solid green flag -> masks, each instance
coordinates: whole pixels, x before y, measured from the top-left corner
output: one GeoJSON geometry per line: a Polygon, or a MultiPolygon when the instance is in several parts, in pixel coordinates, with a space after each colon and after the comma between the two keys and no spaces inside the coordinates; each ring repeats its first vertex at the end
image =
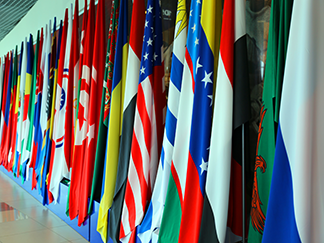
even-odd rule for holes
{"type": "Polygon", "coordinates": [[[272,175],[275,149],[275,141],[278,122],[279,111],[282,85],[285,63],[291,15],[293,0],[282,1],[274,0],[272,3],[270,21],[265,75],[261,109],[256,154],[256,158],[254,174],[254,179],[250,217],[249,233],[248,238],[249,242],[261,242],[265,223],[272,175]]]}

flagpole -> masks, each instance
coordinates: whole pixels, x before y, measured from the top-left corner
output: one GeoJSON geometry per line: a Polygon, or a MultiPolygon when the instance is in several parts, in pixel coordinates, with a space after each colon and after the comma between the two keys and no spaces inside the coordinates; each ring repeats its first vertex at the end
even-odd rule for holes
{"type": "Polygon", "coordinates": [[[243,206],[242,214],[242,218],[243,222],[242,223],[242,231],[243,229],[242,238],[242,243],[245,243],[245,138],[245,131],[244,133],[245,128],[245,124],[243,122],[242,127],[242,208],[243,206]]]}

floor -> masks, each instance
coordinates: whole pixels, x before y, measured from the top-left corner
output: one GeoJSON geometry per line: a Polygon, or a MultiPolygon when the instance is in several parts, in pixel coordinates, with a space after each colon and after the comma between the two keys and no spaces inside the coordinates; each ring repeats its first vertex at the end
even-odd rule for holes
{"type": "Polygon", "coordinates": [[[84,243],[88,242],[78,233],[53,213],[45,207],[16,183],[10,179],[7,175],[0,171],[0,243],[36,243],[40,242],[53,243],[63,242],[84,243]]]}

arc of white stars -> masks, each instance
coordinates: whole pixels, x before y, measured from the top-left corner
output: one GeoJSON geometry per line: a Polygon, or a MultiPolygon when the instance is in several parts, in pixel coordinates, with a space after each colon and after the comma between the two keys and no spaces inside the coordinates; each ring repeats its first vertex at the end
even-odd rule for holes
{"type": "Polygon", "coordinates": [[[203,66],[199,63],[200,57],[198,57],[196,64],[196,73],[197,75],[198,68],[202,67],[203,66]]]}
{"type": "Polygon", "coordinates": [[[145,20],[145,28],[149,26],[148,25],[149,21],[145,20]]]}
{"type": "Polygon", "coordinates": [[[150,37],[149,40],[147,42],[147,46],[151,45],[152,47],[152,43],[153,41],[150,37]]]}
{"type": "Polygon", "coordinates": [[[203,83],[204,81],[205,85],[205,89],[208,83],[212,83],[212,82],[211,78],[210,78],[213,72],[210,72],[208,75],[207,73],[205,70],[205,76],[202,80],[203,83]]]}
{"type": "Polygon", "coordinates": [[[193,10],[190,10],[190,16],[192,16],[192,14],[193,10]]]}
{"type": "Polygon", "coordinates": [[[202,175],[205,170],[207,173],[208,161],[206,163],[202,157],[202,163],[200,165],[201,170],[200,175],[202,175]]]}
{"type": "Polygon", "coordinates": [[[198,3],[196,4],[201,4],[201,1],[199,0],[195,1],[198,3]]]}
{"type": "Polygon", "coordinates": [[[154,32],[154,28],[152,27],[151,26],[152,34],[154,32]]]}

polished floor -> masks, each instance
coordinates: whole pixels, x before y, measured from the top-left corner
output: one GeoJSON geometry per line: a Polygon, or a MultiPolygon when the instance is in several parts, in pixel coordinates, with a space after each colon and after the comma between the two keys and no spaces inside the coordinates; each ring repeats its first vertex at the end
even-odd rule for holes
{"type": "Polygon", "coordinates": [[[89,242],[53,213],[45,207],[22,188],[17,183],[13,181],[6,175],[0,171],[0,243],[50,243],[64,243],[68,242],[79,243],[89,242]]]}

